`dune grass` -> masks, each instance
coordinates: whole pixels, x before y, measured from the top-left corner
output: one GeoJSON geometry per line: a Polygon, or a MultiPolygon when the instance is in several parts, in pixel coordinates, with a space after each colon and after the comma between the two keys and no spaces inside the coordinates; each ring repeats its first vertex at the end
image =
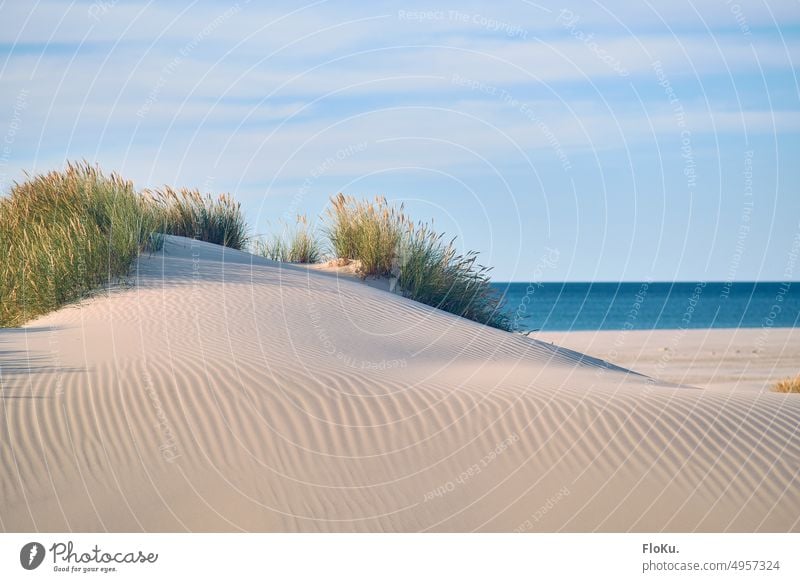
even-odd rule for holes
{"type": "Polygon", "coordinates": [[[362,201],[340,194],[331,199],[331,206],[328,211],[326,233],[330,241],[332,251],[337,258],[360,261],[360,276],[389,277],[395,279],[402,294],[411,299],[499,329],[510,330],[511,324],[503,309],[503,300],[490,286],[489,269],[477,264],[477,253],[469,252],[463,255],[458,253],[453,240],[447,241],[426,223],[415,224],[405,215],[403,206],[396,208],[380,197],[370,201],[362,201]]]}
{"type": "Polygon", "coordinates": [[[396,209],[388,204],[385,198],[379,196],[372,201],[361,201],[349,196],[339,194],[331,199],[331,206],[328,210],[325,232],[330,242],[331,249],[336,258],[360,261],[361,275],[377,277],[391,276],[396,268],[397,257],[403,236],[411,224],[403,212],[403,207],[396,209]]]}
{"type": "Polygon", "coordinates": [[[159,230],[167,234],[177,235],[213,243],[243,251],[248,242],[248,229],[239,203],[227,194],[223,194],[215,199],[210,195],[201,195],[199,191],[190,189],[174,189],[166,185],[164,188],[148,193],[159,210],[160,223],[159,230]]]}
{"type": "Polygon", "coordinates": [[[297,217],[296,225],[292,228],[285,227],[283,233],[279,235],[274,235],[266,240],[257,240],[254,244],[254,250],[255,254],[280,262],[300,263],[311,264],[320,262],[323,254],[320,240],[309,225],[305,216],[301,215],[297,217]]]}
{"type": "MultiPolygon", "coordinates": [[[[69,163],[65,171],[54,171],[13,185],[9,196],[0,201],[0,327],[14,326],[55,309],[126,275],[141,251],[160,247],[163,233],[193,238],[242,250],[249,244],[248,229],[239,203],[226,194],[214,198],[194,190],[166,188],[138,194],[131,183],[114,174],[108,176],[86,163],[69,163]]],[[[414,224],[404,213],[404,208],[390,205],[384,197],[365,202],[340,194],[332,199],[324,230],[335,258],[358,261],[361,277],[390,277],[404,296],[438,308],[498,328],[510,330],[510,320],[503,314],[501,298],[490,288],[489,269],[477,264],[477,253],[458,254],[453,240],[448,242],[425,223],[414,224]]],[[[254,245],[256,253],[281,262],[318,263],[323,255],[321,242],[304,217],[299,217],[295,228],[254,245]]]]}
{"type": "Polygon", "coordinates": [[[132,183],[114,174],[106,176],[99,170],[84,163],[69,164],[64,172],[54,171],[12,186],[9,196],[0,200],[0,326],[5,327],[17,325],[77,299],[92,289],[109,283],[127,273],[140,251],[158,244],[159,239],[153,235],[158,219],[156,210],[134,190],[132,183]]]}
{"type": "Polygon", "coordinates": [[[138,193],[132,183],[115,174],[107,175],[97,168],[83,162],[67,164],[66,169],[32,177],[21,183],[13,185],[8,196],[0,200],[0,327],[16,326],[80,298],[92,290],[113,283],[128,273],[140,252],[159,249],[163,241],[162,233],[186,236],[239,249],[247,244],[247,227],[239,205],[225,194],[214,200],[210,195],[202,196],[195,190],[174,190],[168,187],[155,192],[138,193]]]}
{"type": "Polygon", "coordinates": [[[455,239],[445,241],[444,236],[435,232],[429,225],[421,223],[406,230],[402,239],[397,282],[403,294],[412,299],[487,325],[508,331],[511,327],[511,323],[503,308],[503,300],[490,285],[489,268],[477,263],[478,254],[474,251],[459,255],[454,245],[455,239]]]}
{"type": "Polygon", "coordinates": [[[773,391],[781,393],[800,393],[800,374],[792,378],[786,378],[779,381],[773,386],[773,391]]]}

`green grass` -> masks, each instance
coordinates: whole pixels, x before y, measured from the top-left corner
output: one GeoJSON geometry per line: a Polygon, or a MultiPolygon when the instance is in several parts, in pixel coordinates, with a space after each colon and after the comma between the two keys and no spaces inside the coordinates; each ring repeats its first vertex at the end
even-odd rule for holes
{"type": "Polygon", "coordinates": [[[447,241],[429,225],[422,223],[416,225],[405,215],[403,205],[396,209],[383,198],[377,198],[373,201],[362,201],[341,194],[331,199],[331,206],[328,211],[326,232],[334,255],[339,258],[359,261],[361,277],[394,277],[402,294],[409,298],[484,324],[509,331],[512,323],[504,313],[502,300],[490,286],[489,269],[477,264],[477,253],[469,252],[463,255],[458,253],[453,240],[447,241]]]}
{"type": "Polygon", "coordinates": [[[227,194],[223,194],[215,199],[208,195],[201,195],[197,190],[187,189],[176,190],[168,186],[149,193],[160,212],[160,230],[165,233],[210,242],[242,251],[248,243],[248,229],[239,203],[227,194]]]}
{"type": "Polygon", "coordinates": [[[352,197],[339,194],[331,199],[331,206],[328,211],[325,233],[329,239],[332,252],[337,258],[360,261],[361,275],[379,277],[390,276],[396,268],[396,263],[404,233],[411,224],[403,212],[403,206],[397,209],[389,205],[385,198],[378,197],[371,201],[359,201],[352,197]]]}
{"type": "Polygon", "coordinates": [[[293,229],[285,228],[281,235],[274,235],[266,240],[258,240],[254,242],[254,253],[276,261],[283,262],[312,264],[320,262],[323,253],[320,241],[308,223],[305,216],[298,216],[296,225],[293,229]]]}
{"type": "Polygon", "coordinates": [[[112,283],[127,275],[140,252],[158,249],[163,242],[162,233],[181,235],[240,249],[247,243],[247,227],[239,205],[225,194],[216,199],[193,190],[174,190],[168,187],[154,193],[139,194],[131,183],[114,174],[108,176],[86,163],[69,163],[66,169],[32,177],[21,183],[13,185],[8,196],[0,200],[0,327],[16,326],[85,296],[90,291],[112,283]]]}
{"type": "Polygon", "coordinates": [[[100,170],[84,164],[69,164],[64,172],[51,172],[12,186],[9,196],[0,200],[0,327],[15,326],[79,298],[92,289],[102,286],[126,274],[141,251],[159,243],[158,237],[152,237],[157,221],[157,214],[151,204],[135,192],[133,185],[114,174],[106,176],[100,170]]]}
{"type": "Polygon", "coordinates": [[[490,326],[509,331],[512,325],[504,311],[502,298],[490,286],[490,269],[477,263],[478,254],[474,251],[459,255],[454,245],[454,240],[447,241],[427,224],[422,223],[405,231],[402,241],[397,274],[397,282],[403,294],[412,299],[490,326]]]}
{"type": "MultiPolygon", "coordinates": [[[[214,199],[195,190],[166,188],[140,195],[131,183],[114,174],[108,176],[86,163],[70,164],[64,170],[33,177],[12,187],[9,196],[0,200],[0,327],[15,326],[84,296],[88,292],[125,277],[141,251],[160,247],[163,233],[189,237],[242,250],[249,244],[248,230],[239,204],[226,194],[214,199]]],[[[448,242],[425,223],[415,224],[405,215],[403,206],[395,207],[381,197],[365,202],[340,194],[332,199],[324,230],[335,258],[358,261],[361,277],[392,277],[403,296],[488,325],[508,330],[511,324],[502,311],[502,299],[490,288],[489,269],[477,263],[477,253],[458,254],[453,240],[448,242]]],[[[300,263],[319,263],[323,254],[320,240],[302,216],[295,227],[265,241],[256,241],[255,252],[275,260],[300,263]]]]}
{"type": "Polygon", "coordinates": [[[786,378],[779,381],[774,385],[773,390],[780,393],[800,393],[800,375],[790,378],[786,378]]]}

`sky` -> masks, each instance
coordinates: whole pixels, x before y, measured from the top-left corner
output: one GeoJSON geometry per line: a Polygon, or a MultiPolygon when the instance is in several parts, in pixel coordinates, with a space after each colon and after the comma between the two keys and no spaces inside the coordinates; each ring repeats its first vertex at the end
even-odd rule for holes
{"type": "Polygon", "coordinates": [[[506,2],[152,2],[101,0],[94,2],[0,2],[0,193],[29,174],[62,168],[68,160],[86,160],[133,180],[138,187],[185,186],[212,193],[229,192],[241,201],[254,235],[277,231],[301,213],[317,224],[331,195],[341,192],[360,197],[382,195],[456,239],[460,249],[475,249],[498,281],[800,280],[800,87],[795,68],[800,59],[800,2],[730,0],[506,2]]]}

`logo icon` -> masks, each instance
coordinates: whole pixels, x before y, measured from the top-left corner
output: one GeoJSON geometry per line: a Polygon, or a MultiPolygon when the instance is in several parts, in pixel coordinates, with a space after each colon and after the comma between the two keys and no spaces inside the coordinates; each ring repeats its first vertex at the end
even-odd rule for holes
{"type": "Polygon", "coordinates": [[[20,552],[20,562],[23,568],[27,570],[33,570],[40,566],[44,559],[46,551],[43,545],[37,542],[29,542],[23,546],[20,552]]]}

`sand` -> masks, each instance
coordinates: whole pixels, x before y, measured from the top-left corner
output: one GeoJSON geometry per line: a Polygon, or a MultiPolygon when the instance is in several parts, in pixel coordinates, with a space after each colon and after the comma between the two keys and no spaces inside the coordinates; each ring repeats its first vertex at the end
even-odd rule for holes
{"type": "Polygon", "coordinates": [[[800,328],[780,328],[762,327],[758,328],[685,330],[570,332],[536,333],[533,337],[586,353],[641,372],[664,381],[695,386],[711,390],[751,392],[769,392],[778,380],[796,376],[800,371],[800,328]]]}
{"type": "MultiPolygon", "coordinates": [[[[800,400],[797,396],[676,386],[546,342],[489,329],[346,278],[276,263],[204,243],[169,236],[162,254],[141,258],[133,284],[40,318],[21,329],[0,330],[2,401],[0,460],[0,528],[9,531],[799,531],[800,400]]],[[[684,378],[662,373],[671,383],[684,378]]]]}

